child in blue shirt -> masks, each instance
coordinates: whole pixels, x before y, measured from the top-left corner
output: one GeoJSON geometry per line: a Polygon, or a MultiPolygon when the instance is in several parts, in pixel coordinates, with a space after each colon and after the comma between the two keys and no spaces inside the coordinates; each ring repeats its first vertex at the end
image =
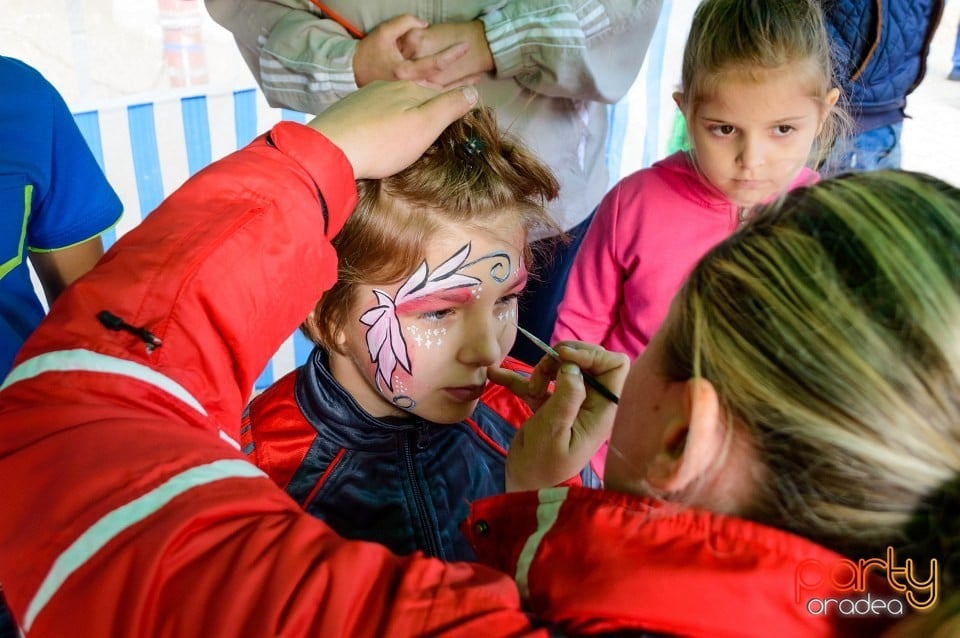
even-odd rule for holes
{"type": "Polygon", "coordinates": [[[0,379],[6,376],[21,345],[44,316],[44,309],[34,290],[26,259],[28,255],[42,285],[47,302],[51,303],[65,287],[92,267],[104,252],[99,235],[117,222],[122,211],[121,202],[107,181],[59,93],[38,71],[18,60],[0,56],[0,86],[8,87],[0,102],[0,216],[0,379]]]}

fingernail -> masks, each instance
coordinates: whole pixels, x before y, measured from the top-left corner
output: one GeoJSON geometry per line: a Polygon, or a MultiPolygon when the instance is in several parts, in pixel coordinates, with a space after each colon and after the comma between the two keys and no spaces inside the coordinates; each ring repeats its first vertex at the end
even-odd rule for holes
{"type": "Polygon", "coordinates": [[[561,365],[560,370],[561,373],[576,376],[581,376],[581,372],[578,366],[570,362],[566,362],[561,365]]]}
{"type": "Polygon", "coordinates": [[[478,93],[477,89],[472,86],[466,86],[462,88],[463,94],[467,101],[471,106],[475,104],[478,100],[478,93]]]}

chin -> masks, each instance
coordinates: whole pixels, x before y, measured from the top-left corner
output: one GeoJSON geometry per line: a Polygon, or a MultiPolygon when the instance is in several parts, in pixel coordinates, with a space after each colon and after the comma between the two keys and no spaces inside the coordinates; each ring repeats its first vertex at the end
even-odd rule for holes
{"type": "Polygon", "coordinates": [[[760,194],[753,192],[746,193],[739,191],[727,197],[734,205],[744,208],[749,208],[760,204],[767,198],[766,194],[760,194]]]}
{"type": "Polygon", "coordinates": [[[615,475],[611,476],[610,472],[606,472],[603,483],[603,488],[607,490],[639,496],[653,496],[647,488],[647,484],[643,479],[629,480],[615,475]]]}
{"type": "Polygon", "coordinates": [[[429,421],[440,424],[452,424],[457,423],[466,419],[472,415],[479,401],[475,401],[468,404],[458,403],[435,408],[427,411],[422,412],[418,410],[416,415],[429,421]]]}

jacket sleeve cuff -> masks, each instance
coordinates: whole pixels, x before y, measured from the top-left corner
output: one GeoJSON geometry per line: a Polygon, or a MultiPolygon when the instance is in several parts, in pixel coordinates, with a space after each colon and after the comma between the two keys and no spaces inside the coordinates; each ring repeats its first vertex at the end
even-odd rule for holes
{"type": "Polygon", "coordinates": [[[522,48],[518,44],[514,30],[508,18],[501,9],[506,2],[500,2],[486,9],[478,18],[483,24],[487,41],[494,60],[497,78],[508,78],[517,75],[523,68],[522,48]]]}

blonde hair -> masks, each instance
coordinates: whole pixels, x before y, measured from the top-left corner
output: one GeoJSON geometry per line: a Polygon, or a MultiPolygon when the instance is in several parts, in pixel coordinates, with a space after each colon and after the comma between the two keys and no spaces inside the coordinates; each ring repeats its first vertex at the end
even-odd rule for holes
{"type": "Polygon", "coordinates": [[[664,375],[675,381],[698,376],[713,382],[729,422],[745,428],[764,469],[754,502],[740,515],[799,534],[855,558],[877,555],[888,546],[901,548],[918,561],[953,557],[942,575],[944,594],[960,580],[960,340],[960,190],[927,175],[880,171],[847,175],[789,193],[780,202],[758,209],[755,219],[703,257],[679,293],[674,318],[664,326],[664,375]]]}
{"type": "MultiPolygon", "coordinates": [[[[357,285],[390,284],[411,273],[424,258],[426,244],[442,225],[451,224],[479,229],[506,214],[516,215],[520,226],[528,234],[539,227],[558,235],[560,231],[546,210],[546,203],[557,197],[559,185],[551,170],[513,137],[501,131],[491,109],[481,108],[472,111],[448,127],[431,147],[412,165],[398,174],[379,180],[358,180],[358,205],[333,243],[339,258],[337,283],[319,301],[311,318],[301,328],[310,339],[330,350],[337,350],[336,337],[348,321],[357,285]]],[[[525,247],[524,257],[530,271],[532,258],[529,247],[525,247]]]]}
{"type": "MultiPolygon", "coordinates": [[[[825,106],[828,92],[838,87],[829,38],[819,3],[813,0],[704,0],[696,10],[683,54],[681,91],[685,104],[689,105],[688,122],[699,104],[713,92],[726,73],[737,72],[753,78],[791,63],[809,61],[816,83],[812,90],[825,106]]],[[[850,117],[843,108],[835,105],[831,109],[818,135],[811,157],[815,164],[825,157],[835,140],[843,137],[850,128],[850,117]]]]}

